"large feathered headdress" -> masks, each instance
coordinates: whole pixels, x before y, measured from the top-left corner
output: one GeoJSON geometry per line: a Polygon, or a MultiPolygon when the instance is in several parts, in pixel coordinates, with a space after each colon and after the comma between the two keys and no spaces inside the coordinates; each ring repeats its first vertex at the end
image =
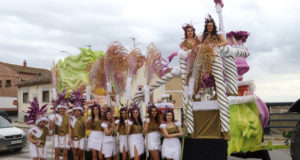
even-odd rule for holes
{"type": "Polygon", "coordinates": [[[70,98],[71,97],[67,96],[67,89],[65,88],[61,93],[59,90],[58,97],[55,101],[53,98],[51,102],[53,106],[53,110],[55,111],[60,108],[63,108],[67,110],[68,109],[67,105],[70,100],[70,98]]]}
{"type": "Polygon", "coordinates": [[[82,111],[83,111],[83,108],[85,104],[86,98],[87,97],[83,96],[84,91],[81,89],[77,89],[79,90],[75,90],[71,92],[71,96],[70,101],[71,102],[73,106],[72,105],[72,110],[74,110],[78,109],[82,111]]]}
{"type": "Polygon", "coordinates": [[[131,108],[129,110],[130,113],[132,114],[134,110],[138,110],[140,113],[140,109],[137,104],[132,103],[131,106],[131,108]]]}
{"type": "Polygon", "coordinates": [[[22,111],[28,114],[27,122],[25,123],[29,124],[33,124],[38,125],[39,122],[44,121],[48,121],[48,118],[45,116],[47,112],[47,104],[46,104],[41,107],[39,107],[39,103],[37,98],[35,97],[31,103],[30,101],[30,106],[26,112],[24,111],[22,111]]]}
{"type": "Polygon", "coordinates": [[[215,22],[211,15],[209,13],[205,19],[205,25],[207,25],[209,23],[214,23],[215,25],[215,22]]]}

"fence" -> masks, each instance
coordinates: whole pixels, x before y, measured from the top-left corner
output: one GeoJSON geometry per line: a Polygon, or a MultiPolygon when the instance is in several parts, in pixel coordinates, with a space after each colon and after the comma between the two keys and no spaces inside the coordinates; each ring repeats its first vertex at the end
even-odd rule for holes
{"type": "MultiPolygon", "coordinates": [[[[300,121],[300,118],[282,118],[281,116],[285,117],[293,115],[299,115],[298,113],[288,112],[284,112],[282,113],[269,113],[269,120],[267,125],[264,130],[264,134],[270,134],[271,132],[271,128],[294,128],[297,126],[295,125],[272,125],[271,122],[295,122],[300,121]],[[280,116],[280,118],[272,118],[272,116],[280,116]]],[[[270,112],[272,107],[289,106],[290,106],[294,103],[292,102],[276,102],[274,103],[266,103],[267,107],[268,107],[269,111],[270,112]]]]}

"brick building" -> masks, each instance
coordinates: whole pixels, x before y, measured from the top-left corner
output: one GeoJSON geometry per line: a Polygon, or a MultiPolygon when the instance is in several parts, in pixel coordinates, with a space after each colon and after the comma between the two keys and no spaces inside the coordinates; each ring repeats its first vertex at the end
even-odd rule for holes
{"type": "MultiPolygon", "coordinates": [[[[18,86],[16,86],[16,84],[41,77],[48,76],[50,75],[50,71],[45,69],[36,68],[30,67],[28,67],[26,61],[25,62],[24,60],[23,65],[18,65],[1,62],[0,63],[0,110],[4,110],[8,111],[13,110],[18,110],[17,105],[18,90],[18,86]]],[[[29,97],[24,96],[26,97],[23,97],[26,101],[29,97]]]]}

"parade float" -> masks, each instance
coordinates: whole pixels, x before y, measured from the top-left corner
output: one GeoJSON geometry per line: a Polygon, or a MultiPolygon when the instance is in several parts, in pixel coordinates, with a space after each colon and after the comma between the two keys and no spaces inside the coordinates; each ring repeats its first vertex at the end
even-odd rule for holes
{"type": "MultiPolygon", "coordinates": [[[[274,145],[271,143],[264,144],[263,139],[263,129],[265,128],[269,118],[269,112],[265,104],[259,97],[254,94],[255,90],[255,83],[251,80],[243,80],[243,75],[250,69],[246,60],[250,53],[244,45],[250,34],[246,31],[233,31],[226,33],[224,29],[222,13],[222,9],[223,5],[222,1],[215,0],[216,8],[219,20],[219,29],[229,44],[218,47],[213,50],[214,58],[209,69],[209,74],[203,74],[199,76],[199,69],[204,65],[198,61],[199,57],[194,57],[190,56],[190,50],[185,51],[181,49],[176,53],[179,57],[179,65],[169,69],[168,65],[170,61],[165,61],[154,44],[150,44],[147,49],[145,58],[140,49],[136,48],[129,52],[123,45],[118,42],[114,42],[109,45],[106,52],[81,49],[82,52],[77,56],[71,56],[59,61],[54,67],[54,71],[52,75],[58,79],[54,81],[54,93],[61,91],[66,87],[68,91],[82,88],[86,90],[86,94],[87,102],[95,101],[108,107],[114,107],[115,113],[122,104],[126,106],[132,103],[142,106],[143,102],[146,106],[151,103],[150,96],[154,90],[160,87],[176,77],[180,77],[182,82],[183,118],[186,125],[186,129],[187,135],[182,138],[183,150],[182,159],[193,159],[195,156],[198,159],[226,159],[228,155],[233,155],[243,157],[251,157],[251,153],[254,153],[254,157],[268,157],[267,150],[274,149],[284,149],[290,147],[287,145],[274,145]],[[138,90],[138,85],[132,81],[136,80],[137,74],[142,67],[146,70],[143,71],[145,82],[142,89],[138,90]]],[[[164,101],[156,105],[163,110],[165,102],[170,106],[169,102],[164,101]]],[[[170,57],[174,57],[173,53],[170,57]]]]}

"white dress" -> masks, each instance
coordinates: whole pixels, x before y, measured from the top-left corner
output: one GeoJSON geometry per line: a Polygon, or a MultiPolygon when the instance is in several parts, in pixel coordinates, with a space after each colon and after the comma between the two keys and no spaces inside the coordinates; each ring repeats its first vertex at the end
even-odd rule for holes
{"type": "MultiPolygon", "coordinates": [[[[45,143],[44,147],[38,147],[34,144],[30,142],[29,143],[29,150],[31,158],[41,158],[46,159],[47,157],[47,150],[46,145],[45,143]]],[[[32,127],[29,131],[29,133],[32,133],[36,138],[40,138],[42,136],[43,132],[44,131],[42,131],[36,126],[32,127]]]]}
{"type": "MultiPolygon", "coordinates": [[[[181,155],[181,144],[179,140],[179,138],[164,138],[162,146],[162,157],[165,158],[176,160],[179,160],[181,155]]],[[[162,124],[161,123],[160,128],[166,128],[166,124],[162,124]]],[[[176,122],[175,125],[180,127],[181,126],[180,122],[176,122]]]]}
{"type": "MultiPolygon", "coordinates": [[[[119,134],[119,152],[122,153],[123,151],[123,146],[125,148],[125,152],[128,152],[128,148],[127,137],[128,136],[119,134]]],[[[116,120],[115,123],[115,124],[119,124],[120,122],[120,120],[116,120]]],[[[125,123],[127,123],[127,120],[125,120],[125,123]]],[[[120,128],[119,129],[120,131],[120,128]]]]}
{"type": "MultiPolygon", "coordinates": [[[[134,156],[134,147],[136,147],[138,154],[140,157],[144,152],[145,147],[144,142],[144,138],[142,133],[137,133],[139,134],[130,134],[129,137],[129,143],[130,155],[132,159],[134,156]]],[[[128,123],[129,126],[132,126],[133,124],[133,122],[129,120],[128,123]]]]}
{"type": "MultiPolygon", "coordinates": [[[[111,136],[106,136],[104,133],[103,139],[102,154],[104,154],[104,157],[107,158],[112,157],[116,155],[116,148],[115,141],[115,137],[111,136]]],[[[107,128],[108,126],[109,125],[105,122],[104,122],[101,124],[102,128],[107,128]]]]}
{"type": "MultiPolygon", "coordinates": [[[[160,140],[161,136],[159,132],[160,131],[156,131],[148,133],[146,137],[145,138],[145,145],[147,145],[147,138],[148,140],[148,150],[157,150],[161,151],[161,142],[160,140]]],[[[145,118],[144,121],[145,122],[150,123],[150,119],[149,118],[145,118]]]]}
{"type": "MultiPolygon", "coordinates": [[[[102,146],[104,134],[104,132],[100,131],[92,130],[89,135],[88,139],[88,143],[87,147],[89,150],[93,149],[99,151],[103,150],[102,149],[102,146]]],[[[89,117],[89,121],[91,118],[92,117],[89,117]]]]}

